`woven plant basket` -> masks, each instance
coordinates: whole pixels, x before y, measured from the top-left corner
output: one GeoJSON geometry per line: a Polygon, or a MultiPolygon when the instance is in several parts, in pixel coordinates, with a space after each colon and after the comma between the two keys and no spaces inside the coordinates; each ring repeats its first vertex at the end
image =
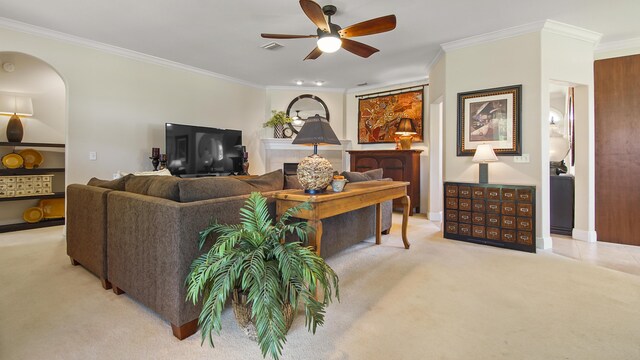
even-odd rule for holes
{"type": "MultiPolygon", "coordinates": [[[[256,328],[251,316],[252,310],[252,306],[247,301],[247,296],[236,288],[233,292],[232,303],[234,314],[238,323],[252,341],[257,341],[257,333],[256,328]]],[[[293,306],[287,302],[284,306],[283,310],[285,318],[285,333],[287,333],[293,322],[295,316],[293,306]]]]}

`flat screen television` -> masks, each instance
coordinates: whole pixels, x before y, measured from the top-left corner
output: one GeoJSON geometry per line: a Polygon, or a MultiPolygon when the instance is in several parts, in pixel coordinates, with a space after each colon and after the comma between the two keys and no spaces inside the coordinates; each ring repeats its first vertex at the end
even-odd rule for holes
{"type": "Polygon", "coordinates": [[[242,143],[242,132],[237,130],[212,128],[169,123],[165,124],[166,141],[167,167],[173,175],[179,175],[184,177],[195,176],[205,176],[239,174],[242,172],[242,163],[244,153],[242,143]]]}

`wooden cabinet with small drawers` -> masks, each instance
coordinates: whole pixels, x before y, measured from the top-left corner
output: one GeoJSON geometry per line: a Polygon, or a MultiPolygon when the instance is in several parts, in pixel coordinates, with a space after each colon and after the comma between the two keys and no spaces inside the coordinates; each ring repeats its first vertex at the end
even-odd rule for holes
{"type": "Polygon", "coordinates": [[[535,187],[531,186],[480,184],[445,182],[444,187],[445,222],[444,227],[444,237],[446,238],[490,245],[530,252],[536,252],[535,235],[535,187]]]}

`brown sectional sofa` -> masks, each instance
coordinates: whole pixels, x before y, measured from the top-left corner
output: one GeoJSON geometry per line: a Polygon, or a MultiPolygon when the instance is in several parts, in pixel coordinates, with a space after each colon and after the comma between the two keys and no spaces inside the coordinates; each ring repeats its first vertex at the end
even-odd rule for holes
{"type": "MultiPolygon", "coordinates": [[[[114,292],[118,294],[125,292],[131,297],[154,311],[171,323],[174,335],[181,340],[196,332],[199,308],[186,301],[185,280],[192,262],[201,252],[198,248],[199,231],[203,229],[213,220],[224,223],[238,223],[240,209],[252,191],[259,191],[267,197],[271,213],[275,217],[275,200],[272,195],[286,187],[281,170],[255,178],[241,180],[232,177],[188,179],[156,176],[131,176],[116,183],[91,180],[97,186],[73,184],[68,186],[67,251],[73,262],[79,263],[99,277],[106,289],[112,284],[114,292]]],[[[374,235],[375,227],[375,207],[369,207],[323,220],[322,255],[327,257],[374,235]]],[[[383,231],[391,228],[391,202],[383,203],[383,231]]]]}

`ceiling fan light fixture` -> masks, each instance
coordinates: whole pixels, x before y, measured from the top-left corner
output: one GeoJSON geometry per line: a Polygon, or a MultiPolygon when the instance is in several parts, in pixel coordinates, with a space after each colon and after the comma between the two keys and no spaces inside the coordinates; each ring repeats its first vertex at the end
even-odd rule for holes
{"type": "Polygon", "coordinates": [[[339,50],[342,44],[342,40],[335,34],[327,34],[322,36],[318,39],[317,44],[318,48],[323,52],[328,53],[333,53],[339,50]]]}

